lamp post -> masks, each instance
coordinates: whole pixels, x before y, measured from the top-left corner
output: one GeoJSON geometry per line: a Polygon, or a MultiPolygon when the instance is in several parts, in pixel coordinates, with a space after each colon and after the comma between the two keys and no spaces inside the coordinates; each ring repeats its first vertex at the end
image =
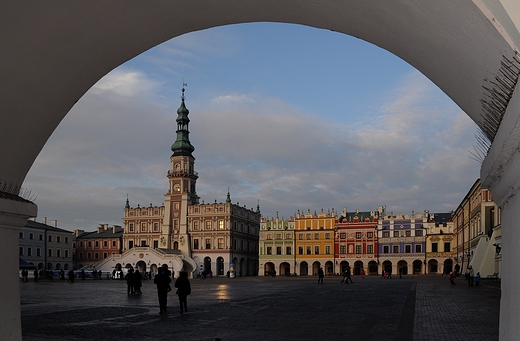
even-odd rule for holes
{"type": "Polygon", "coordinates": [[[338,230],[338,226],[335,226],[334,232],[333,249],[333,255],[334,259],[333,264],[333,275],[337,274],[336,273],[336,267],[337,263],[336,258],[336,234],[338,230]]]}

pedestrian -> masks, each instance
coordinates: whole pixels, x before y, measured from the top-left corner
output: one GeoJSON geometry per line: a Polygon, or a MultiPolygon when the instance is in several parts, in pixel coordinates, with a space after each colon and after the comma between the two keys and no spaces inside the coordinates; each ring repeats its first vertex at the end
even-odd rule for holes
{"type": "Polygon", "coordinates": [[[187,313],[187,296],[191,294],[191,286],[188,277],[188,273],[185,271],[181,271],[177,280],[176,280],[174,285],[177,289],[176,293],[177,293],[179,299],[180,309],[180,314],[183,314],[183,309],[185,313],[186,311],[187,313]]]}
{"type": "Polygon", "coordinates": [[[474,275],[474,271],[471,265],[469,265],[466,271],[465,275],[469,286],[473,286],[474,275]]]}
{"type": "Polygon", "coordinates": [[[477,272],[477,274],[475,278],[475,285],[478,286],[479,286],[480,281],[481,277],[480,272],[477,272]]]}
{"type": "Polygon", "coordinates": [[[63,280],[65,279],[65,273],[63,269],[61,269],[60,272],[60,279],[63,280]]]}
{"type": "Polygon", "coordinates": [[[75,278],[74,272],[71,268],[68,272],[68,281],[72,283],[74,282],[74,276],[75,278]]]}
{"type": "Polygon", "coordinates": [[[318,271],[318,285],[319,283],[323,284],[324,274],[323,268],[321,266],[318,271]]]}
{"type": "Polygon", "coordinates": [[[456,285],[455,280],[455,276],[453,272],[450,272],[449,277],[449,278],[451,285],[456,285]]]}
{"type": "Polygon", "coordinates": [[[167,294],[171,289],[170,285],[171,281],[170,277],[168,274],[168,268],[166,264],[164,264],[158,269],[158,273],[154,276],[154,283],[156,284],[157,288],[159,302],[160,310],[159,314],[167,313],[167,294]]]}
{"type": "Polygon", "coordinates": [[[339,282],[341,283],[346,282],[347,274],[346,269],[345,269],[342,274],[343,277],[341,281],[339,282]]]}
{"type": "Polygon", "coordinates": [[[382,270],[382,274],[381,279],[386,279],[386,271],[384,270],[382,270]]]}
{"type": "Polygon", "coordinates": [[[22,274],[23,282],[28,282],[28,271],[29,270],[25,269],[23,271],[22,269],[22,274]]]}
{"type": "Polygon", "coordinates": [[[365,272],[363,268],[361,271],[361,276],[363,280],[365,277],[365,272]]]}
{"type": "Polygon", "coordinates": [[[134,273],[133,275],[134,270],[131,268],[130,268],[125,276],[125,279],[127,283],[127,294],[130,295],[134,295],[134,286],[133,281],[134,273]]]}
{"type": "Polygon", "coordinates": [[[346,278],[345,282],[347,285],[349,280],[352,284],[353,282],[351,278],[351,269],[349,265],[347,265],[346,270],[346,278]]]}
{"type": "Polygon", "coordinates": [[[86,274],[83,268],[81,271],[81,276],[82,280],[85,280],[86,274]]]}
{"type": "Polygon", "coordinates": [[[140,270],[136,270],[134,273],[133,278],[133,282],[134,292],[137,296],[138,295],[142,294],[141,290],[142,284],[142,274],[138,271],[140,270]]]}
{"type": "Polygon", "coordinates": [[[100,269],[98,272],[98,279],[101,280],[102,278],[102,272],[100,269]]]}
{"type": "Polygon", "coordinates": [[[403,270],[402,267],[399,267],[399,278],[402,279],[402,274],[403,270]]]}
{"type": "Polygon", "coordinates": [[[38,282],[38,271],[36,268],[34,271],[34,282],[38,282]]]}
{"type": "Polygon", "coordinates": [[[389,269],[389,271],[387,273],[387,279],[391,279],[392,278],[391,275],[391,269],[389,269]]]}

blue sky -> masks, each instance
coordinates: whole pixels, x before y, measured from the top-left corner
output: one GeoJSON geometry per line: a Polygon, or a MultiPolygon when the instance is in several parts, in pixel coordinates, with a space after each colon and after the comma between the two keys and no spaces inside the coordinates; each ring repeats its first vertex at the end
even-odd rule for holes
{"type": "Polygon", "coordinates": [[[166,172],[169,168],[170,146],[175,141],[176,111],[179,106],[182,83],[186,81],[186,104],[190,112],[190,140],[195,147],[196,169],[199,173],[197,192],[204,202],[224,201],[229,186],[233,202],[255,208],[259,201],[263,216],[272,217],[277,213],[287,219],[297,211],[341,209],[369,211],[386,204],[388,211],[407,214],[413,211],[448,212],[455,209],[479,175],[480,164],[469,157],[475,141],[476,126],[447,96],[419,72],[396,56],[359,39],[330,31],[289,24],[255,23],[227,26],[191,33],[161,44],[113,70],[89,90],[64,119],[44,148],[27,176],[24,186],[38,195],[39,216],[57,220],[60,228],[92,230],[100,224],[122,224],[123,209],[127,194],[132,206],[162,205],[167,187],[166,172]]]}

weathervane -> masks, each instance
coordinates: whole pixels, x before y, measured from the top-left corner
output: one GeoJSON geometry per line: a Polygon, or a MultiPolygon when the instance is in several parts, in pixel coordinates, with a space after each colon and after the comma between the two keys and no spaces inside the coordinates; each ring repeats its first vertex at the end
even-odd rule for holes
{"type": "Polygon", "coordinates": [[[184,102],[185,98],[185,94],[184,96],[185,88],[185,86],[186,88],[188,84],[184,82],[184,78],[183,81],[182,94],[181,98],[184,102]]]}

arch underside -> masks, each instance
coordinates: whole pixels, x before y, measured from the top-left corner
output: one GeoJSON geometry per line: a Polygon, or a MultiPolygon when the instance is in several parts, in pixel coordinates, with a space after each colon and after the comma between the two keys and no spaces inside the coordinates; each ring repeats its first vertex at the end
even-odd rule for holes
{"type": "Polygon", "coordinates": [[[3,161],[0,167],[0,180],[20,186],[34,160],[60,121],[89,88],[114,68],[152,47],[165,41],[185,33],[223,25],[250,22],[276,22],[300,24],[339,32],[365,40],[389,51],[411,64],[436,84],[477,123],[482,123],[482,87],[484,79],[496,74],[504,57],[512,58],[514,42],[519,40],[517,31],[498,1],[488,1],[488,5],[500,21],[502,31],[498,30],[483,11],[480,2],[468,0],[406,1],[384,1],[372,0],[338,1],[327,0],[318,2],[269,0],[261,1],[227,0],[215,1],[205,0],[154,2],[98,1],[87,6],[69,2],[52,5],[45,2],[32,3],[27,7],[22,1],[0,6],[0,44],[3,48],[0,57],[1,72],[0,103],[4,120],[0,128],[0,157],[3,161]]]}

